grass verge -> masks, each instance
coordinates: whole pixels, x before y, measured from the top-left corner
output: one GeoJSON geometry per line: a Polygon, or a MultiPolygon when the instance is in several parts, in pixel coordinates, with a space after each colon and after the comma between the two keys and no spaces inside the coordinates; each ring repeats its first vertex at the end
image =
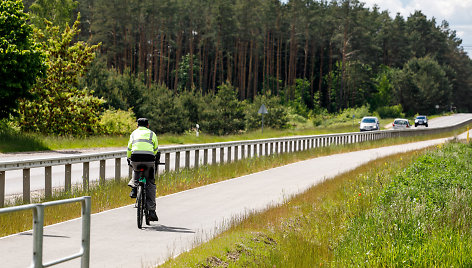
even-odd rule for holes
{"type": "MultiPolygon", "coordinates": [[[[0,132],[0,152],[4,153],[11,152],[37,151],[71,149],[106,147],[126,147],[129,136],[104,136],[78,137],[72,137],[44,136],[40,134],[32,134],[16,133],[13,131],[0,132]]],[[[195,133],[188,133],[181,135],[167,134],[159,135],[159,145],[178,144],[208,143],[243,140],[263,139],[299,135],[312,135],[351,132],[358,131],[357,125],[346,124],[331,127],[319,128],[313,128],[293,130],[284,130],[264,129],[263,133],[259,130],[236,135],[217,136],[200,133],[199,137],[196,137],[195,133]]]]}
{"type": "Polygon", "coordinates": [[[247,216],[234,224],[231,228],[214,239],[165,263],[161,267],[311,267],[320,266],[343,267],[363,266],[372,267],[410,267],[453,266],[466,267],[472,265],[472,176],[472,146],[458,143],[453,143],[420,151],[401,154],[380,159],[317,185],[281,205],[260,213],[247,216]]]}
{"type": "MultiPolygon", "coordinates": [[[[160,175],[156,181],[157,193],[161,196],[244,175],[320,156],[379,147],[455,135],[463,130],[437,135],[399,138],[352,144],[344,146],[333,146],[286,154],[273,155],[265,157],[251,158],[221,165],[212,165],[202,166],[196,169],[184,169],[179,172],[171,172],[160,175]]],[[[40,202],[70,198],[87,195],[92,196],[92,214],[106,210],[132,204],[134,200],[128,197],[129,188],[127,184],[128,179],[124,178],[120,181],[108,181],[103,185],[93,185],[86,191],[80,185],[76,185],[71,192],[55,192],[52,199],[33,199],[32,202],[40,202]]],[[[31,229],[32,216],[30,211],[24,211],[15,213],[0,215],[0,236],[3,236],[31,229]]],[[[51,224],[78,217],[80,212],[79,204],[55,206],[54,209],[46,208],[45,225],[51,224]]],[[[14,203],[6,205],[21,205],[22,201],[20,197],[14,203]]]]}

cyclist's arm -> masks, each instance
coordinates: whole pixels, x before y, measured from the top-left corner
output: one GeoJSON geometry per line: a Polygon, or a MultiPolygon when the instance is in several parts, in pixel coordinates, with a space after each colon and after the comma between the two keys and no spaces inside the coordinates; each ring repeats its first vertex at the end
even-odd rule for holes
{"type": "Polygon", "coordinates": [[[133,136],[131,133],[130,138],[128,143],[127,152],[127,158],[129,159],[131,156],[132,150],[133,136]]]}

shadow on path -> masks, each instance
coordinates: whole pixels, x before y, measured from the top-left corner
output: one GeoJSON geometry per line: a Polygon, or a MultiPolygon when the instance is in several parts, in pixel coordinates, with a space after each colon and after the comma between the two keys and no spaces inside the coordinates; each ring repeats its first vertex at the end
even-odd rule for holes
{"type": "Polygon", "coordinates": [[[186,228],[179,227],[175,227],[162,225],[152,225],[150,226],[143,226],[143,229],[147,231],[169,232],[178,233],[196,233],[190,229],[186,228]]]}
{"type": "MultiPolygon", "coordinates": [[[[43,234],[43,237],[47,237],[62,238],[70,238],[72,237],[60,235],[51,235],[43,234]]],[[[22,232],[24,233],[20,233],[19,235],[30,236],[32,236],[32,233],[30,232],[22,232]]]]}

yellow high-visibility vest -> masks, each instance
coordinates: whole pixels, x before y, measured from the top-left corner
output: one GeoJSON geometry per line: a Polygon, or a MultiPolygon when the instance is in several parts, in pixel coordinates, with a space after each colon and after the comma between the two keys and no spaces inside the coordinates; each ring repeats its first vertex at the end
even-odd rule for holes
{"type": "Polygon", "coordinates": [[[158,142],[157,137],[155,133],[149,129],[145,127],[139,127],[131,133],[130,138],[128,144],[127,157],[130,158],[132,153],[148,154],[155,155],[158,150],[158,142]]]}

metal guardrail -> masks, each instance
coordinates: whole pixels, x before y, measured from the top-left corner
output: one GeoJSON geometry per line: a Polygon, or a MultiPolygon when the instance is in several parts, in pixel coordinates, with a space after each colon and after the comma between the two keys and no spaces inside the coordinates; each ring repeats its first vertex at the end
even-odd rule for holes
{"type": "MultiPolygon", "coordinates": [[[[192,151],[194,156],[194,167],[198,167],[200,162],[200,151],[203,151],[203,165],[236,161],[242,158],[281,153],[286,153],[305,150],[333,145],[341,145],[389,138],[441,133],[457,129],[472,123],[472,118],[452,126],[437,128],[421,128],[401,130],[344,133],[277,138],[202,144],[171,146],[160,148],[161,153],[164,157],[166,172],[170,171],[170,155],[174,153],[174,170],[179,171],[181,153],[185,153],[185,168],[190,168],[190,156],[192,151]],[[217,150],[219,150],[219,161],[217,161],[217,150]],[[211,149],[211,162],[208,154],[211,149]]],[[[4,206],[5,196],[5,172],[11,170],[23,170],[23,202],[30,202],[30,168],[45,167],[45,196],[48,197],[52,195],[51,166],[65,165],[65,190],[71,190],[71,164],[83,163],[83,171],[82,178],[84,187],[88,186],[90,177],[89,166],[91,161],[100,161],[99,176],[100,183],[104,183],[106,161],[114,159],[115,173],[115,180],[121,180],[121,159],[126,157],[126,150],[103,153],[82,154],[78,156],[72,156],[38,159],[0,162],[0,207],[4,206]]],[[[132,171],[130,168],[127,176],[131,176],[132,171]]]]}
{"type": "Polygon", "coordinates": [[[0,214],[32,209],[33,211],[33,254],[31,267],[38,268],[49,267],[58,264],[81,257],[81,268],[88,268],[90,260],[90,237],[91,203],[91,196],[83,196],[83,197],[61,200],[35,204],[31,204],[13,207],[3,208],[0,209],[0,214]],[[70,203],[74,203],[76,202],[81,202],[82,227],[81,248],[79,252],[69,256],[44,264],[43,263],[43,241],[44,219],[44,207],[70,203]]]}

